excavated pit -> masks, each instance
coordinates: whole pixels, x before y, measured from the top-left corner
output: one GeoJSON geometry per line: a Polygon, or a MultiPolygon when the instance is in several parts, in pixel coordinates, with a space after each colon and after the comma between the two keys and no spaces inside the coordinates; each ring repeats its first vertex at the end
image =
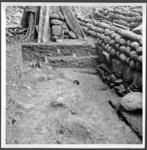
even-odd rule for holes
{"type": "Polygon", "coordinates": [[[36,44],[32,43],[27,44],[22,44],[22,54],[24,63],[23,68],[23,76],[20,85],[16,87],[15,85],[8,85],[7,90],[7,100],[8,106],[7,117],[7,144],[141,144],[142,142],[126,123],[121,120],[117,115],[115,110],[108,103],[110,99],[115,99],[119,101],[120,97],[115,94],[107,85],[102,82],[96,71],[96,67],[98,63],[98,56],[93,42],[89,43],[86,42],[66,41],[61,43],[36,44]],[[40,66],[36,66],[32,63],[40,63],[40,66]]]}

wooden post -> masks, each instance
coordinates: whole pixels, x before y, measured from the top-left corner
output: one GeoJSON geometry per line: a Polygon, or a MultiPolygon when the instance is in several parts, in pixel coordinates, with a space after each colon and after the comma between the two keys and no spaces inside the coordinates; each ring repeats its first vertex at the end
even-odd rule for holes
{"type": "Polygon", "coordinates": [[[41,43],[42,41],[43,32],[44,22],[44,18],[45,6],[41,6],[40,9],[39,23],[38,37],[38,43],[41,43]]]}
{"type": "Polygon", "coordinates": [[[46,42],[50,40],[51,39],[50,30],[51,32],[50,27],[50,21],[49,23],[50,19],[49,21],[50,15],[50,7],[48,6],[46,6],[45,13],[44,27],[43,32],[43,37],[42,42],[46,42]]]}
{"type": "Polygon", "coordinates": [[[86,38],[85,37],[83,30],[73,14],[72,11],[69,6],[60,6],[61,12],[63,13],[65,20],[69,27],[75,34],[77,37],[77,38],[82,39],[86,38]]]}

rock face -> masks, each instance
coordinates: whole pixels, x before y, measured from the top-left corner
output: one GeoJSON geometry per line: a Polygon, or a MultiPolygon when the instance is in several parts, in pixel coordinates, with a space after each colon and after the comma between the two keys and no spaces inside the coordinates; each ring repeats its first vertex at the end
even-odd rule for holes
{"type": "Polygon", "coordinates": [[[131,111],[142,110],[142,94],[139,92],[132,92],[128,94],[123,97],[121,101],[121,107],[127,111],[131,111]]]}

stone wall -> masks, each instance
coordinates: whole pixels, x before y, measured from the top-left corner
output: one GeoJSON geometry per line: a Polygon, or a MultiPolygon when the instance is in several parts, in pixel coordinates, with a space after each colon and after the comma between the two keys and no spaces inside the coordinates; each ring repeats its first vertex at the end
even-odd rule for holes
{"type": "Polygon", "coordinates": [[[50,21],[51,27],[51,33],[52,37],[51,37],[53,41],[55,41],[61,39],[77,39],[76,35],[75,34],[75,33],[70,30],[64,19],[64,17],[60,12],[60,15],[56,13],[55,13],[50,16],[51,23],[50,21]]]}
{"type": "Polygon", "coordinates": [[[108,8],[99,8],[94,11],[94,14],[95,18],[101,20],[101,19],[106,22],[110,22],[109,21],[113,23],[117,23],[117,24],[125,26],[125,28],[132,29],[140,25],[141,23],[142,25],[142,6],[117,6],[113,7],[115,6],[108,8]]]}
{"type": "Polygon", "coordinates": [[[97,40],[97,51],[99,56],[100,64],[98,67],[98,71],[102,77],[104,81],[108,83],[112,88],[114,88],[117,93],[123,96],[124,95],[128,92],[133,91],[142,91],[142,36],[141,34],[137,34],[129,30],[123,29],[110,23],[110,24],[102,21],[96,20],[86,19],[82,17],[78,16],[77,17],[77,18],[84,31],[86,35],[92,37],[97,40]]]}

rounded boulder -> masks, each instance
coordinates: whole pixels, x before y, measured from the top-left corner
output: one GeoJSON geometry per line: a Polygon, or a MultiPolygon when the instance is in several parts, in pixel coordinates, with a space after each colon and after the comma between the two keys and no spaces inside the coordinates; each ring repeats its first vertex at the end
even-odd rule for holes
{"type": "Polygon", "coordinates": [[[122,108],[127,111],[131,111],[142,110],[142,93],[138,92],[132,92],[128,94],[127,94],[121,99],[121,103],[120,104],[121,108],[122,108]]]}

